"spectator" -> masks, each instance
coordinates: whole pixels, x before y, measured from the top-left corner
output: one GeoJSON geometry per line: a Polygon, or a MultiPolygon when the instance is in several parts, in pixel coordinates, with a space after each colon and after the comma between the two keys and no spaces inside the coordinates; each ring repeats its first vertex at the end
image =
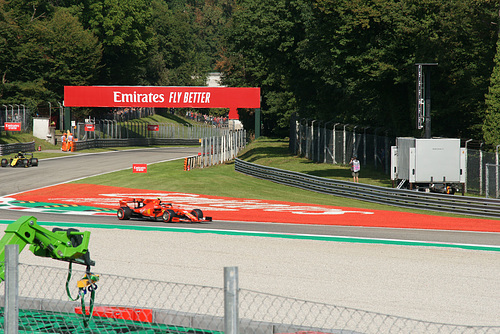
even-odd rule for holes
{"type": "Polygon", "coordinates": [[[358,160],[356,155],[355,155],[351,158],[350,162],[352,175],[353,177],[353,181],[357,183],[359,182],[359,178],[360,164],[359,160],[358,160]]]}

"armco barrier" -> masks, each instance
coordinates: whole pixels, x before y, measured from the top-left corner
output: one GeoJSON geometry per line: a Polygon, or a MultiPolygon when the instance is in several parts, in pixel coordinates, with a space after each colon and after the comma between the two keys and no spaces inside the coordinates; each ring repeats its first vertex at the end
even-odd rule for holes
{"type": "Polygon", "coordinates": [[[18,152],[31,152],[35,151],[35,142],[33,141],[34,142],[24,143],[4,144],[0,145],[0,156],[6,155],[18,152]]]}
{"type": "Polygon", "coordinates": [[[199,139],[179,138],[130,138],[126,139],[98,139],[82,141],[75,141],[76,150],[79,150],[95,148],[116,147],[138,146],[161,145],[199,145],[199,139]]]}
{"type": "Polygon", "coordinates": [[[235,159],[235,170],[241,173],[282,184],[312,191],[382,204],[415,209],[427,210],[500,219],[500,200],[479,198],[464,196],[429,193],[376,186],[313,176],[298,172],[288,171],[247,162],[240,159],[235,159]]]}

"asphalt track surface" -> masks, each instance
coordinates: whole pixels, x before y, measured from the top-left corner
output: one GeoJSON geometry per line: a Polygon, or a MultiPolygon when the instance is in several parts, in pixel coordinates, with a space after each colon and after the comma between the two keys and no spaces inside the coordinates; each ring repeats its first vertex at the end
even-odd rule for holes
{"type": "MultiPolygon", "coordinates": [[[[285,296],[434,322],[470,325],[500,325],[500,265],[500,252],[428,247],[408,247],[402,244],[357,244],[346,242],[328,242],[320,240],[299,240],[250,237],[252,232],[358,237],[491,246],[500,246],[500,233],[419,230],[290,224],[245,223],[217,221],[207,224],[176,224],[176,228],[187,228],[207,231],[226,230],[246,231],[249,235],[225,236],[210,233],[198,234],[170,231],[163,233],[143,231],[129,232],[111,227],[125,224],[114,217],[37,214],[38,222],[72,222],[86,224],[106,224],[106,229],[92,228],[91,252],[98,272],[198,285],[222,286],[223,266],[238,266],[240,270],[240,287],[285,296]]],[[[84,177],[132,167],[133,163],[152,163],[180,158],[196,154],[199,148],[157,148],[114,152],[103,154],[76,154],[72,157],[41,160],[39,167],[26,169],[0,168],[0,196],[6,195],[65,182],[84,177]]],[[[54,266],[54,261],[34,257],[24,251],[21,255],[21,262],[54,266]]],[[[19,213],[0,209],[0,220],[7,221],[19,218],[19,213]]],[[[162,228],[166,224],[131,220],[127,224],[162,228]]]]}
{"type": "MultiPolygon", "coordinates": [[[[0,196],[17,193],[83,178],[94,175],[130,168],[136,163],[148,164],[178,159],[197,154],[200,149],[196,147],[170,147],[164,148],[139,149],[92,154],[80,153],[66,157],[41,160],[39,167],[25,168],[0,168],[0,196]]],[[[498,233],[412,229],[399,229],[368,227],[362,227],[286,224],[269,224],[246,222],[228,222],[216,220],[209,224],[198,225],[194,224],[179,224],[180,226],[199,227],[205,229],[227,229],[241,231],[306,234],[341,236],[363,238],[378,238],[387,239],[466,244],[492,246],[500,246],[500,238],[498,233]]],[[[109,224],[122,224],[143,225],[143,221],[133,220],[126,222],[117,220],[113,217],[86,217],[66,215],[63,217],[57,214],[37,214],[37,219],[41,221],[54,221],[81,222],[84,218],[86,222],[109,224]]],[[[0,220],[18,219],[18,213],[0,210],[0,220]]],[[[162,226],[162,222],[147,222],[154,226],[162,226]]]]}
{"type": "Polygon", "coordinates": [[[38,167],[26,168],[0,168],[0,196],[20,192],[52,185],[90,176],[108,172],[131,168],[133,164],[148,164],[177,159],[198,154],[200,148],[196,147],[172,147],[164,148],[139,149],[88,154],[77,152],[77,153],[66,157],[46,159],[41,160],[38,167]]]}

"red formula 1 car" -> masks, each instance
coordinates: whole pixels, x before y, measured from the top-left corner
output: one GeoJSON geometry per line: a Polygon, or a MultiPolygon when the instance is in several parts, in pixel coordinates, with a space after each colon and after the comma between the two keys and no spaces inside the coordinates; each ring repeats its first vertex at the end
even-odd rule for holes
{"type": "Polygon", "coordinates": [[[170,203],[165,203],[158,199],[127,198],[129,199],[120,200],[120,207],[117,211],[117,217],[121,220],[127,220],[131,218],[148,218],[154,220],[160,218],[165,222],[201,222],[212,221],[212,217],[203,217],[203,212],[199,209],[185,210],[174,206],[170,203]]]}

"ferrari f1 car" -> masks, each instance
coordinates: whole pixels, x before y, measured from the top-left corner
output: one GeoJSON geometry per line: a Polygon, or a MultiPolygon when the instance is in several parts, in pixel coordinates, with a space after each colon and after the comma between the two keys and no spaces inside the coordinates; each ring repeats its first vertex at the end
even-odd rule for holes
{"type": "Polygon", "coordinates": [[[11,158],[10,159],[4,158],[1,159],[1,167],[8,167],[6,166],[15,167],[25,167],[38,166],[38,159],[33,157],[33,153],[27,153],[19,152],[16,154],[11,158]]]}
{"type": "Polygon", "coordinates": [[[121,220],[127,220],[131,218],[148,218],[154,220],[160,218],[165,222],[201,222],[212,221],[212,217],[203,217],[203,212],[199,209],[185,210],[179,207],[173,206],[172,203],[166,203],[158,199],[129,198],[129,199],[120,200],[120,207],[117,211],[117,217],[121,220]]]}

